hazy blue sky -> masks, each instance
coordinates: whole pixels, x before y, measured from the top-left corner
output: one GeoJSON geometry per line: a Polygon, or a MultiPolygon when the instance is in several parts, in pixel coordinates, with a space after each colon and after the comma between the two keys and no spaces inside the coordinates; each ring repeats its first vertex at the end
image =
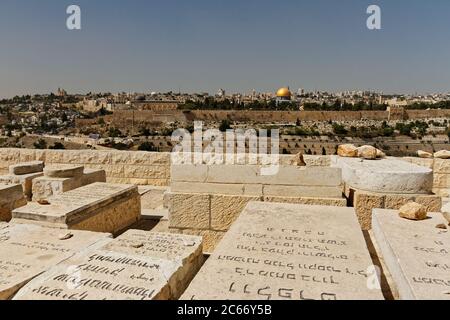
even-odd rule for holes
{"type": "Polygon", "coordinates": [[[212,93],[221,88],[234,92],[251,90],[272,91],[281,86],[296,88],[332,90],[361,89],[373,89],[388,92],[411,92],[450,91],[450,1],[446,0],[338,0],[163,0],[159,1],[145,0],[0,0],[0,97],[9,97],[17,94],[55,91],[60,86],[71,92],[104,91],[208,91],[212,93]],[[71,4],[79,4],[82,10],[82,31],[68,31],[66,27],[66,7],[71,4]],[[382,31],[371,31],[366,28],[366,10],[369,4],[379,4],[382,9],[382,31]]]}

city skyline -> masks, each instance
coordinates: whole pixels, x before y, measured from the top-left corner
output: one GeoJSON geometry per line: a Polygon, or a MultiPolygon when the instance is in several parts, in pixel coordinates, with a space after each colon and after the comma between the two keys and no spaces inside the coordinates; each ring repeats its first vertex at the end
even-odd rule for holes
{"type": "Polygon", "coordinates": [[[54,92],[59,86],[71,93],[102,92],[167,92],[207,92],[214,94],[220,87],[229,92],[249,92],[254,89],[261,92],[271,92],[282,86],[290,86],[294,92],[298,89],[329,91],[368,90],[387,93],[415,93],[450,92],[450,45],[444,40],[449,27],[450,2],[438,0],[428,3],[417,1],[343,1],[336,3],[329,1],[217,1],[213,3],[201,0],[188,3],[173,0],[161,2],[136,0],[123,3],[116,1],[97,1],[93,3],[83,0],[75,2],[48,0],[38,2],[19,0],[24,6],[17,5],[17,1],[5,0],[0,6],[0,39],[3,43],[0,55],[0,97],[7,98],[17,95],[54,92]],[[82,10],[82,30],[70,31],[65,28],[66,9],[69,4],[78,4],[82,10]],[[366,8],[373,3],[382,8],[382,30],[372,31],[366,28],[366,8]]]}

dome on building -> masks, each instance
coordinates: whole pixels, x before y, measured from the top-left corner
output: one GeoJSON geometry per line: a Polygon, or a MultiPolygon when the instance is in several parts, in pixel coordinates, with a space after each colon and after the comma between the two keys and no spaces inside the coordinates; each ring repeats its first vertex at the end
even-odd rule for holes
{"type": "Polygon", "coordinates": [[[277,97],[290,98],[292,95],[289,89],[290,88],[280,88],[277,92],[277,97]]]}

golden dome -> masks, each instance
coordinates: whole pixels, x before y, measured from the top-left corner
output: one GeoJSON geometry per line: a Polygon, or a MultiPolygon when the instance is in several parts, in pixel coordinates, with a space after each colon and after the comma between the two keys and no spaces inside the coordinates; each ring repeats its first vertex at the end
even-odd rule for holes
{"type": "Polygon", "coordinates": [[[291,93],[289,89],[290,88],[280,88],[277,92],[277,97],[281,97],[285,98],[287,97],[291,97],[292,94],[291,93]]]}

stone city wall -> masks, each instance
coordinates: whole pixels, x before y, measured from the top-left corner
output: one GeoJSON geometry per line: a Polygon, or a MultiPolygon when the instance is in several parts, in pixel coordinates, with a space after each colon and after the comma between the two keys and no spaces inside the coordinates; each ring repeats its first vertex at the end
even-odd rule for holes
{"type": "MultiPolygon", "coordinates": [[[[364,120],[389,121],[392,114],[388,111],[269,111],[231,110],[194,110],[190,111],[172,110],[157,111],[153,110],[141,110],[137,111],[129,110],[119,110],[110,115],[104,117],[105,121],[110,122],[117,126],[121,126],[129,124],[140,125],[159,122],[175,122],[186,123],[194,121],[215,122],[219,122],[223,120],[228,120],[236,122],[257,122],[261,123],[280,122],[294,123],[298,120],[303,121],[359,121],[364,120]]],[[[403,114],[403,119],[399,119],[395,113],[391,119],[406,120],[445,118],[450,117],[450,110],[406,110],[403,114]]],[[[77,120],[77,126],[81,126],[87,123],[96,123],[96,119],[88,121],[84,120],[77,120]]]]}
{"type": "MultiPolygon", "coordinates": [[[[387,111],[219,111],[213,110],[209,111],[201,110],[196,110],[184,114],[188,120],[220,121],[226,119],[234,121],[248,121],[265,122],[296,122],[297,120],[304,121],[348,121],[369,120],[388,121],[391,114],[387,111]]],[[[446,118],[450,117],[450,110],[406,110],[404,116],[405,120],[441,118],[446,118]]]]}

